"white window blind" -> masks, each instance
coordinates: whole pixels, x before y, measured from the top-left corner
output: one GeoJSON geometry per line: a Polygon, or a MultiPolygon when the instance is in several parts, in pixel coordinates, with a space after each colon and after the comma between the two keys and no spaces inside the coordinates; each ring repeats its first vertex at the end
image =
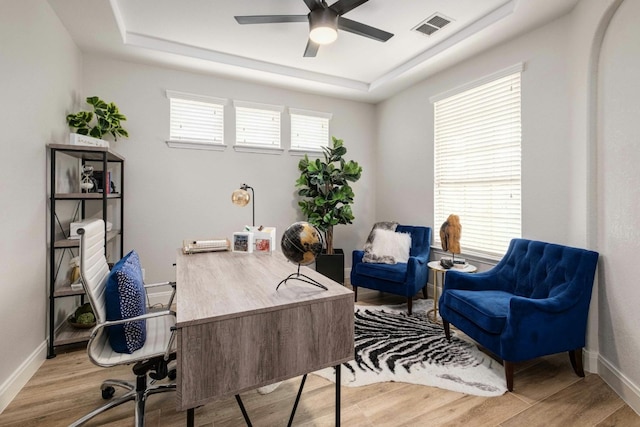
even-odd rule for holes
{"type": "MultiPolygon", "coordinates": [[[[434,198],[434,219],[436,225],[442,224],[451,213],[459,215],[462,226],[461,245],[463,252],[499,256],[505,253],[511,239],[521,237],[521,65],[520,70],[447,97],[434,101],[434,157],[435,161],[434,198]]],[[[435,232],[436,242],[440,241],[439,234],[435,232]]]]}
{"type": "Polygon", "coordinates": [[[305,151],[322,151],[322,147],[328,147],[329,143],[329,122],[332,116],[330,113],[315,112],[311,111],[290,108],[291,128],[291,149],[305,151]]]}
{"type": "Polygon", "coordinates": [[[167,96],[170,100],[170,142],[203,144],[224,145],[224,109],[225,99],[204,96],[167,90],[167,96]]]}
{"type": "Polygon", "coordinates": [[[234,103],[236,114],[236,144],[240,145],[270,148],[280,148],[281,134],[281,114],[284,107],[236,101],[234,103]]]}

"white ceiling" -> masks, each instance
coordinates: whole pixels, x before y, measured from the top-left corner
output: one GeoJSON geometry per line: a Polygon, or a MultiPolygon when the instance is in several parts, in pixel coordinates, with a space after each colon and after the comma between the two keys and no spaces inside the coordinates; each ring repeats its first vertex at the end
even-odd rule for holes
{"type": "Polygon", "coordinates": [[[393,37],[385,43],[341,31],[336,42],[327,46],[321,46],[316,57],[303,58],[309,30],[307,23],[289,23],[241,25],[234,20],[234,15],[307,14],[308,9],[302,0],[48,0],[81,50],[114,57],[272,84],[290,88],[369,102],[377,102],[406,87],[474,54],[550,21],[568,12],[580,0],[371,0],[347,13],[344,17],[393,33],[393,37]],[[411,30],[437,12],[453,21],[430,37],[411,30]]]}

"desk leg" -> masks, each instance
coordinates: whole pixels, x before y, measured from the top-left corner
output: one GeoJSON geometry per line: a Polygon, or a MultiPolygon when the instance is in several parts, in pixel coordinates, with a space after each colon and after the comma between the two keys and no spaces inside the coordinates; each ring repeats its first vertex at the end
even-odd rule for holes
{"type": "Polygon", "coordinates": [[[252,427],[252,424],[239,394],[236,394],[235,397],[239,407],[241,411],[247,427],[252,427]]]}
{"type": "Polygon", "coordinates": [[[294,403],[287,427],[291,427],[293,423],[293,421],[301,395],[307,377],[306,373],[302,378],[301,384],[294,403]]]}
{"type": "Polygon", "coordinates": [[[187,410],[187,427],[194,427],[194,413],[195,409],[193,408],[191,408],[187,410]]]}
{"type": "Polygon", "coordinates": [[[341,390],[341,364],[335,366],[336,375],[335,376],[336,383],[335,398],[336,399],[335,406],[335,426],[338,427],[340,426],[340,406],[341,394],[340,396],[341,390]]]}

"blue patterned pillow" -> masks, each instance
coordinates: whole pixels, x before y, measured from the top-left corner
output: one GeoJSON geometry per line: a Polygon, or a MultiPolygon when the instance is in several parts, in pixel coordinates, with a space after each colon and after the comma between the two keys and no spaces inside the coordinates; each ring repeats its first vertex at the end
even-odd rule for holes
{"type": "MultiPolygon", "coordinates": [[[[120,320],[146,314],[145,290],[143,285],[142,274],[138,254],[133,250],[114,265],[110,273],[106,287],[106,312],[107,320],[120,320]]],[[[135,321],[128,323],[109,327],[109,340],[113,350],[120,353],[131,353],[143,346],[146,339],[146,321],[135,321]]]]}

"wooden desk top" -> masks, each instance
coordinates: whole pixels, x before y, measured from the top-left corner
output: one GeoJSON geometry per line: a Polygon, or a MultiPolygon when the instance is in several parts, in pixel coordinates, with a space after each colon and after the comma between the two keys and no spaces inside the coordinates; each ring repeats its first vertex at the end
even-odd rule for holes
{"type": "Polygon", "coordinates": [[[290,306],[310,304],[319,299],[335,299],[354,292],[308,267],[301,267],[300,272],[327,286],[327,290],[296,280],[290,280],[276,291],[276,287],[280,281],[298,270],[296,265],[287,261],[283,254],[277,251],[270,254],[254,254],[236,253],[228,251],[191,254],[186,255],[179,251],[177,258],[177,328],[203,323],[213,320],[221,320],[276,310],[284,306],[290,306]],[[201,303],[208,300],[208,304],[201,303]]]}
{"type": "Polygon", "coordinates": [[[354,358],[354,329],[353,292],[339,284],[307,267],[302,267],[300,272],[327,286],[327,290],[296,280],[290,280],[276,291],[279,282],[297,270],[297,265],[288,262],[280,252],[270,254],[250,254],[227,252],[216,252],[185,255],[180,251],[177,258],[177,405],[179,410],[194,408],[207,402],[327,367],[339,365],[354,358]]]}

